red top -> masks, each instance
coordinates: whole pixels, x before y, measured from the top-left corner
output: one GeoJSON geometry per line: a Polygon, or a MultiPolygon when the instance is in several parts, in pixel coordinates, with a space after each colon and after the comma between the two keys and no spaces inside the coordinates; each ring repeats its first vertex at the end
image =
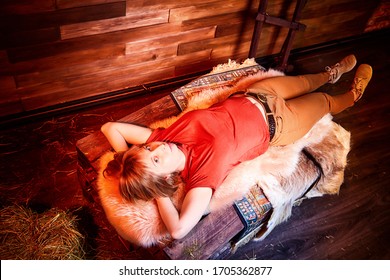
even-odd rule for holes
{"type": "Polygon", "coordinates": [[[186,162],[185,169],[180,173],[186,185],[187,191],[196,187],[209,187],[215,190],[223,181],[233,167],[241,162],[252,159],[264,153],[267,149],[269,145],[269,131],[263,116],[258,108],[245,97],[234,97],[205,109],[192,111],[185,114],[169,127],[165,129],[159,128],[153,131],[146,143],[157,141],[173,142],[183,151],[186,157],[186,162]]]}

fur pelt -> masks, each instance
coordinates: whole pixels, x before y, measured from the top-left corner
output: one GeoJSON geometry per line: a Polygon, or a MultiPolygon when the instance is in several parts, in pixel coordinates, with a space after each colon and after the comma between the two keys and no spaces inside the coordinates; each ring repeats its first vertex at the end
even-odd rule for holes
{"type": "MultiPolygon", "coordinates": [[[[109,151],[102,156],[100,160],[97,182],[98,192],[100,200],[108,220],[113,226],[121,237],[137,245],[145,247],[149,247],[163,241],[170,237],[163,222],[160,217],[156,202],[154,201],[139,201],[136,203],[131,203],[125,200],[121,195],[119,191],[119,181],[111,177],[105,177],[102,172],[106,167],[108,162],[114,158],[114,152],[109,151]]],[[[180,209],[181,203],[184,197],[184,185],[175,192],[172,200],[177,208],[180,209]]]]}
{"type": "Polygon", "coordinates": [[[210,206],[211,210],[219,209],[225,205],[223,201],[228,201],[235,197],[241,197],[248,191],[251,186],[256,185],[260,187],[272,205],[273,209],[271,216],[266,225],[266,230],[262,230],[262,235],[256,240],[262,240],[271,232],[274,227],[290,218],[292,208],[295,202],[302,197],[306,190],[317,178],[320,172],[311,161],[307,159],[301,151],[305,148],[321,166],[323,174],[318,183],[304,196],[308,198],[330,194],[337,194],[344,179],[344,170],[347,163],[347,155],[350,149],[350,133],[340,126],[332,121],[331,115],[326,115],[301,139],[293,144],[280,147],[270,147],[266,153],[250,161],[245,162],[233,169],[223,183],[216,191],[210,206]]]}
{"type": "MultiPolygon", "coordinates": [[[[313,169],[313,165],[304,160],[301,152],[303,148],[307,149],[321,165],[324,175],[318,183],[306,196],[311,197],[337,193],[342,182],[349,146],[350,134],[340,126],[333,122],[331,116],[327,115],[320,120],[305,137],[293,144],[282,147],[270,147],[266,153],[250,161],[244,162],[234,168],[219,188],[215,191],[209,207],[211,212],[231,205],[236,200],[242,198],[251,187],[259,185],[274,208],[265,232],[259,239],[263,239],[274,227],[287,219],[291,214],[291,210],[295,201],[300,198],[316,176],[317,170],[313,169]]],[[[101,158],[98,179],[98,190],[102,205],[109,221],[123,238],[144,247],[148,247],[166,239],[169,235],[159,215],[156,203],[152,201],[133,204],[126,201],[120,196],[117,181],[104,177],[101,172],[113,157],[113,152],[108,152],[101,158]]],[[[152,128],[168,126],[187,112],[195,109],[206,108],[229,97],[233,93],[239,90],[243,90],[252,83],[268,77],[283,75],[283,73],[273,70],[241,79],[235,86],[211,91],[207,90],[203,91],[197,96],[190,98],[187,109],[177,116],[159,121],[152,124],[152,128]]],[[[171,201],[180,209],[184,194],[184,186],[181,186],[171,201]]]]}

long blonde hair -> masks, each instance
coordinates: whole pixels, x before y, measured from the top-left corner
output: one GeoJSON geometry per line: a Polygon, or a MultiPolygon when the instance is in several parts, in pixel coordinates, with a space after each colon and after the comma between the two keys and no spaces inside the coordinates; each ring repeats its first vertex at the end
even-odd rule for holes
{"type": "Polygon", "coordinates": [[[158,197],[171,197],[177,189],[181,181],[179,174],[175,173],[167,177],[157,175],[149,171],[146,166],[141,160],[140,153],[142,146],[137,145],[133,145],[129,150],[115,154],[114,159],[108,163],[103,173],[104,176],[116,176],[119,180],[119,189],[122,196],[127,200],[131,202],[135,202],[139,200],[149,201],[158,197]]]}

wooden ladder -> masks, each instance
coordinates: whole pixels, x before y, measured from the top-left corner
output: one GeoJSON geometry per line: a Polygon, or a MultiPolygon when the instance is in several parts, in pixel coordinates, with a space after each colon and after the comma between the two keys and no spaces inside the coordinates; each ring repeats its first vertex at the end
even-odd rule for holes
{"type": "Polygon", "coordinates": [[[295,36],[295,31],[303,31],[306,29],[306,25],[299,23],[301,13],[307,1],[308,0],[297,0],[293,16],[291,21],[284,19],[268,15],[266,11],[268,0],[260,0],[258,11],[257,13],[255,25],[250,47],[249,56],[251,58],[255,58],[259,42],[262,29],[264,23],[272,24],[277,26],[289,28],[289,31],[281,50],[278,61],[278,65],[277,69],[285,72],[287,69],[287,63],[291,50],[293,40],[295,36]]]}

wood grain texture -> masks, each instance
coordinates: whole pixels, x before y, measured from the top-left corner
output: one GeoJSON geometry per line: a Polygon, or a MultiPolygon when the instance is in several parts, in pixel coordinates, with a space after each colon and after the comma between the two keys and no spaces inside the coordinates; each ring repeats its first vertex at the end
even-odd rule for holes
{"type": "Polygon", "coordinates": [[[199,4],[190,4],[186,7],[176,8],[172,9],[170,15],[170,21],[173,22],[182,21],[191,19],[204,18],[211,16],[219,15],[241,11],[248,9],[252,9],[252,5],[256,8],[256,4],[252,3],[248,8],[248,4],[252,1],[229,0],[231,1],[210,1],[209,3],[199,4]]]}
{"type": "MultiPolygon", "coordinates": [[[[210,27],[206,27],[194,29],[188,31],[178,32],[171,32],[167,33],[163,38],[160,37],[147,39],[143,38],[137,41],[133,41],[126,44],[126,54],[133,55],[137,55],[137,52],[151,51],[155,49],[159,49],[165,47],[175,46],[178,50],[178,46],[186,42],[192,42],[197,37],[197,42],[208,39],[213,39],[215,35],[215,25],[210,27]]],[[[181,55],[178,52],[177,55],[181,55]]]]}
{"type": "MultiPolygon", "coordinates": [[[[292,54],[293,74],[315,73],[323,70],[324,65],[332,65],[346,55],[354,52],[359,63],[367,63],[373,66],[374,75],[361,100],[353,107],[335,117],[335,121],[351,132],[351,150],[348,156],[348,163],[343,184],[338,195],[327,196],[303,201],[301,205],[293,208],[293,213],[289,220],[275,228],[265,240],[260,242],[252,241],[238,248],[234,255],[225,254],[217,257],[244,260],[252,259],[313,260],[321,259],[338,260],[390,260],[390,232],[390,186],[389,168],[390,164],[389,133],[390,126],[389,117],[390,98],[388,93],[389,59],[388,33],[383,36],[364,38],[358,41],[342,41],[327,49],[317,48],[309,52],[292,54]]],[[[135,260],[162,258],[148,250],[128,245],[121,241],[107,220],[103,210],[97,202],[91,202],[79,184],[80,180],[77,175],[78,161],[76,147],[77,141],[89,135],[99,132],[101,125],[108,121],[118,120],[142,108],[167,95],[177,88],[169,88],[169,83],[166,90],[120,100],[80,111],[74,111],[50,118],[25,122],[2,128],[1,132],[0,159],[0,202],[3,206],[15,204],[26,205],[39,212],[53,207],[63,209],[80,209],[75,212],[79,220],[80,229],[86,237],[87,258],[94,260],[135,260]]],[[[323,86],[320,90],[333,95],[342,93],[350,87],[356,69],[344,74],[336,84],[323,86]]],[[[4,57],[0,50],[0,61],[5,64],[4,57]]],[[[181,66],[190,69],[189,64],[181,66]]],[[[199,63],[199,68],[206,63],[199,63]]]]}
{"type": "Polygon", "coordinates": [[[29,14],[6,14],[0,18],[0,25],[8,31],[11,30],[15,31],[22,30],[31,30],[50,27],[77,23],[123,16],[125,15],[125,2],[117,2],[115,3],[111,3],[99,5],[81,7],[77,7],[69,9],[57,9],[53,11],[37,13],[32,9],[29,14]]]}
{"type": "Polygon", "coordinates": [[[16,1],[12,0],[4,0],[1,2],[0,9],[0,13],[3,15],[8,14],[21,15],[25,14],[29,14],[33,11],[37,13],[55,11],[55,1],[49,0],[20,0],[16,1]]]}
{"type": "MultiPolygon", "coordinates": [[[[255,18],[259,0],[200,0],[196,1],[118,0],[31,0],[6,0],[0,2],[0,49],[5,53],[5,60],[0,61],[0,75],[14,76],[18,97],[12,98],[20,104],[7,113],[7,106],[2,106],[5,110],[2,115],[15,114],[15,108],[19,108],[19,113],[25,113],[50,106],[60,106],[67,102],[74,102],[91,96],[102,97],[108,92],[129,88],[146,83],[208,70],[217,64],[225,62],[229,59],[241,60],[247,58],[255,18]]],[[[307,25],[305,32],[298,32],[294,40],[293,48],[300,48],[362,34],[378,7],[385,4],[384,0],[363,1],[359,0],[310,0],[302,12],[302,23],[307,25]]],[[[286,29],[266,25],[261,36],[261,43],[256,53],[257,57],[277,54],[280,50],[287,33],[286,29]]],[[[273,16],[290,19],[295,6],[295,1],[279,0],[268,3],[267,12],[273,16]]],[[[0,104],[7,104],[9,98],[0,94],[0,104]]]]}
{"type": "Polygon", "coordinates": [[[61,38],[65,40],[66,39],[88,36],[124,30],[132,29],[140,27],[166,23],[168,22],[169,10],[160,10],[156,11],[147,11],[140,13],[128,14],[122,17],[105,19],[104,20],[92,21],[85,23],[81,23],[66,25],[61,26],[61,38]]]}
{"type": "Polygon", "coordinates": [[[124,0],[56,0],[55,2],[57,7],[60,9],[65,9],[77,7],[88,6],[102,4],[108,3],[125,2],[124,0]]]}
{"type": "Polygon", "coordinates": [[[244,226],[239,217],[235,209],[232,206],[225,209],[211,213],[198,223],[192,231],[182,240],[176,240],[164,249],[164,252],[168,255],[170,259],[179,260],[189,260],[193,259],[202,260],[209,259],[213,254],[221,249],[228,243],[227,240],[231,240],[234,236],[244,228],[244,226]]]}

